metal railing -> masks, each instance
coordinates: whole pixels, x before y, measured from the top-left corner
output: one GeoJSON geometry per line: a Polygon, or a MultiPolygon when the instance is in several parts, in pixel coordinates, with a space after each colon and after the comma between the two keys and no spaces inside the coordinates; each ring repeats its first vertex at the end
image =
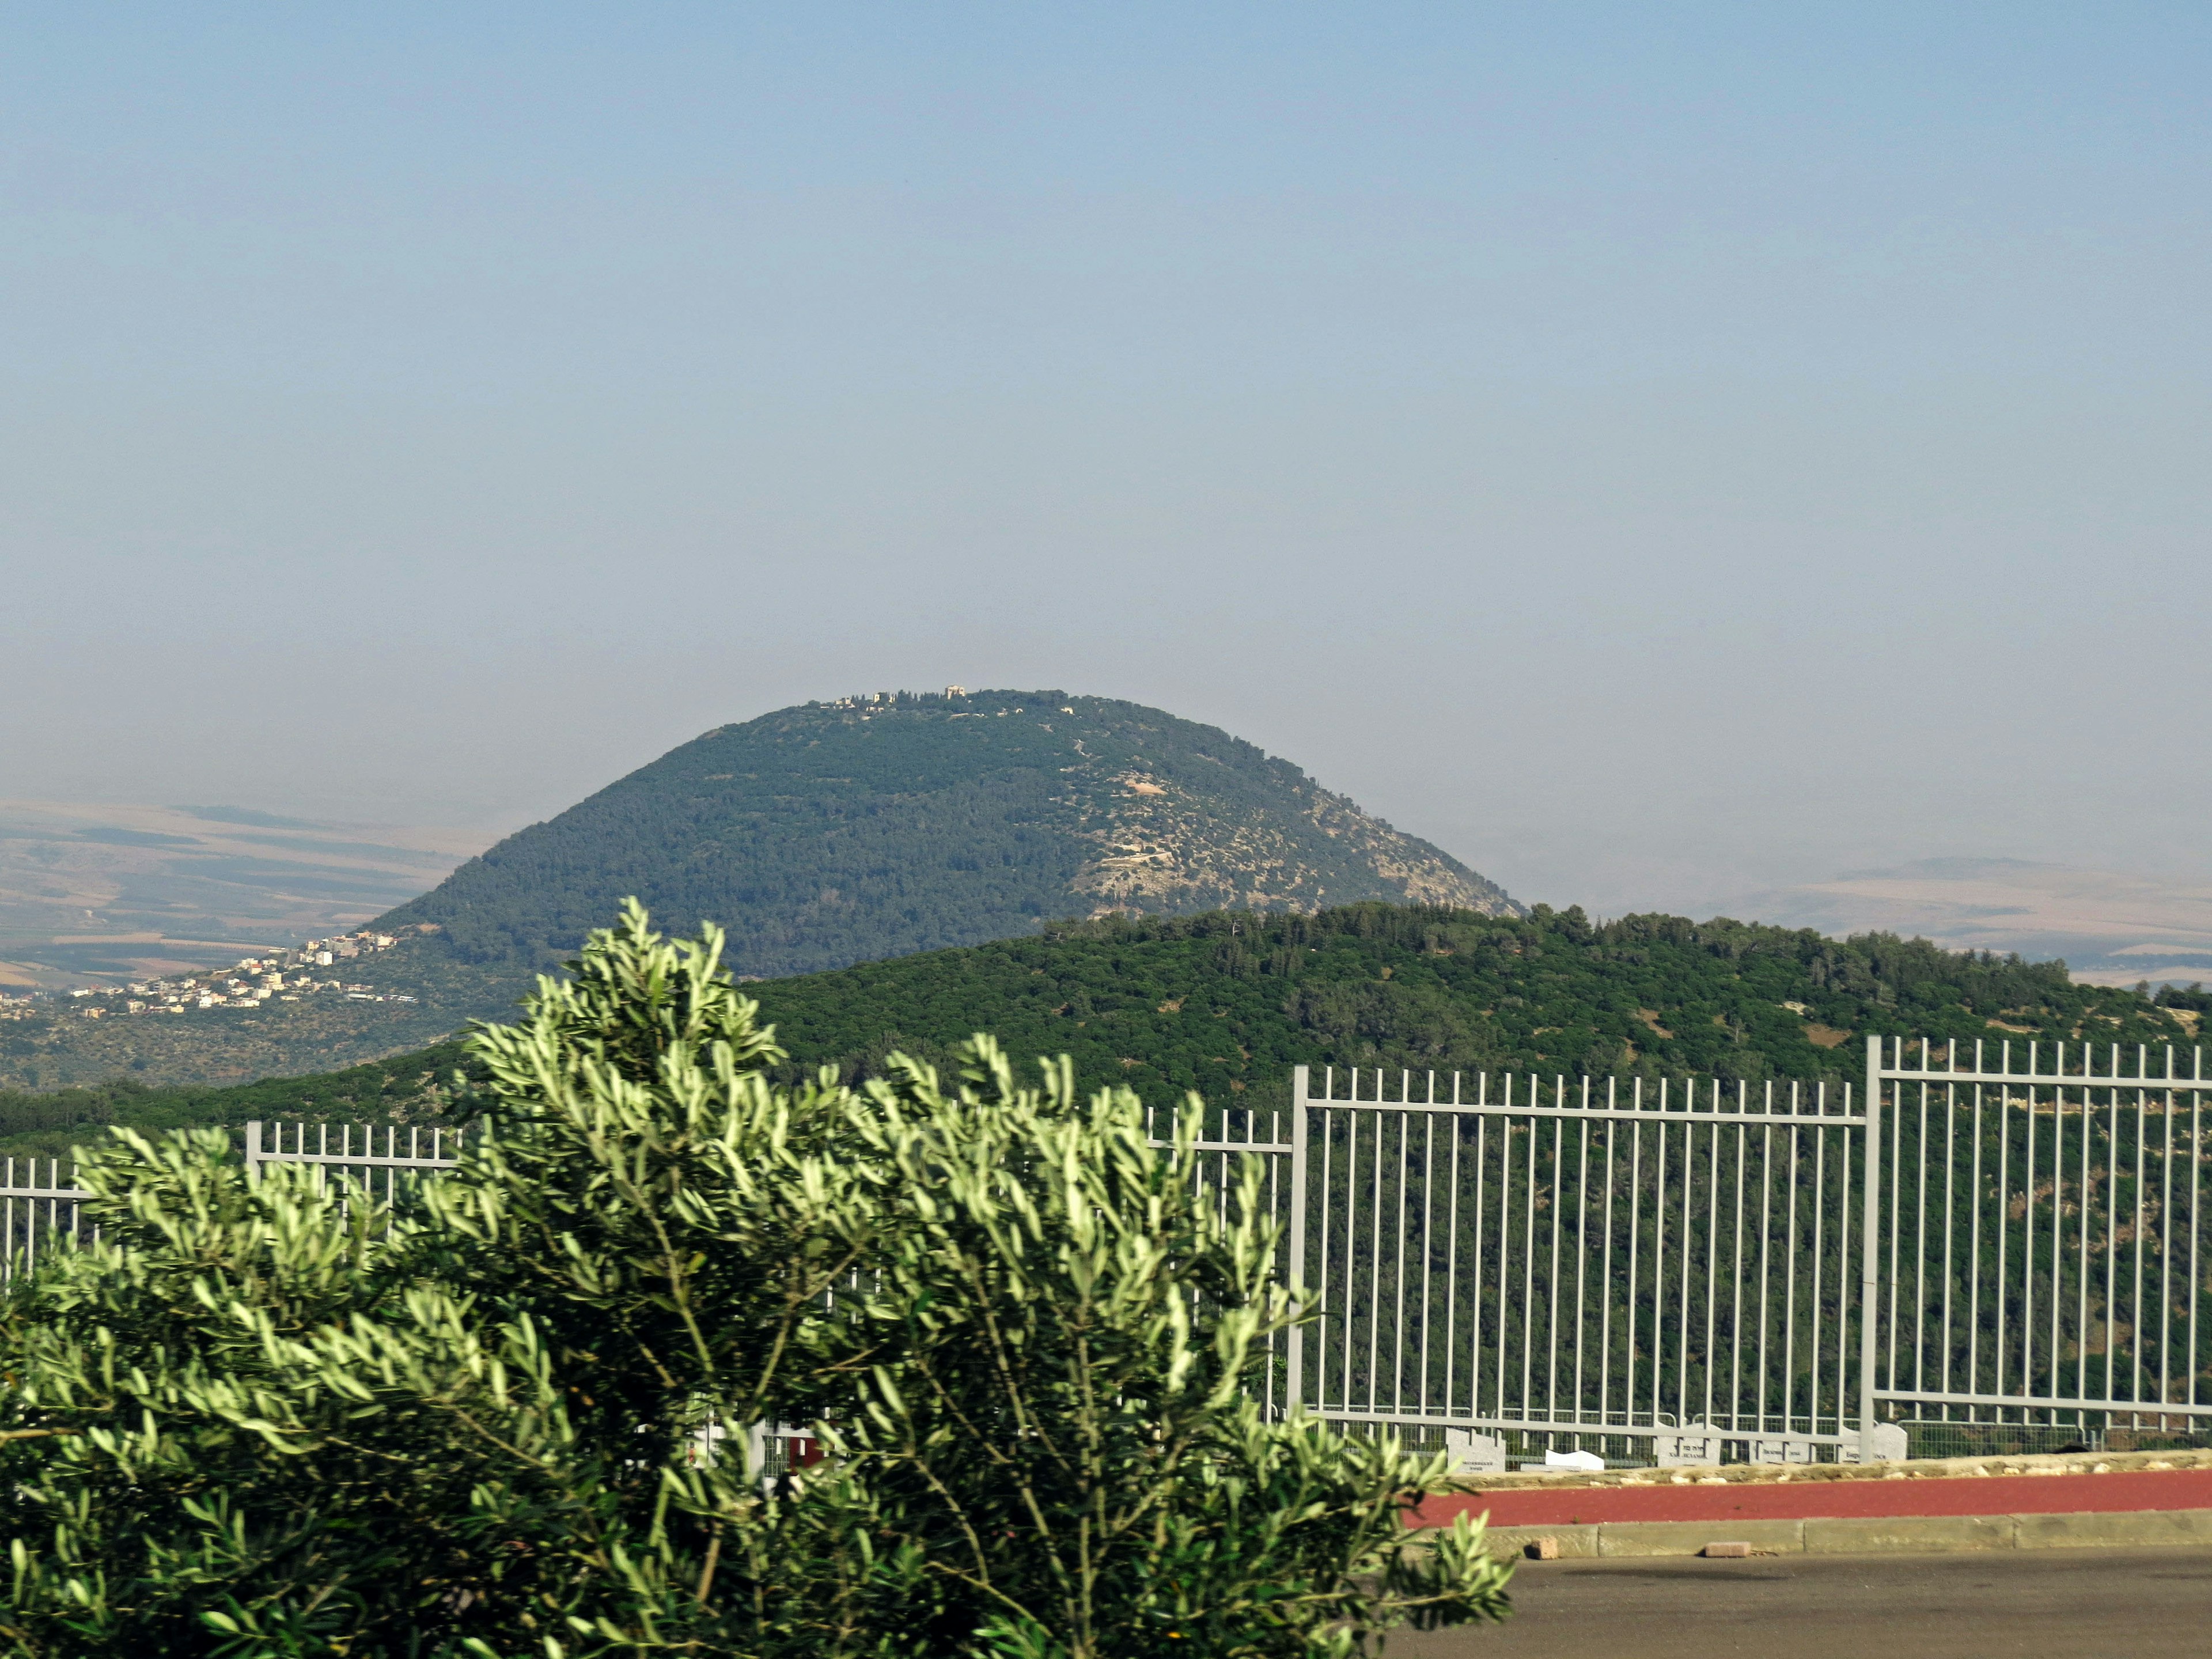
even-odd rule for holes
{"type": "Polygon", "coordinates": [[[456,1168],[465,1141],[465,1130],[415,1126],[293,1123],[288,1147],[285,1123],[252,1121],[244,1127],[244,1157],[250,1170],[271,1164],[295,1164],[313,1167],[320,1176],[330,1171],[380,1202],[397,1203],[407,1179],[423,1172],[456,1168]],[[331,1146],[334,1126],[338,1145],[331,1146]]]}
{"type": "Polygon", "coordinates": [[[1867,1068],[1887,1128],[1867,1207],[1876,1218],[1868,1292],[1876,1315],[1865,1387],[1883,1415],[1919,1422],[2074,1429],[2081,1438],[2212,1430],[2212,1297],[2204,1282],[2212,1252],[2206,1214],[2207,1097],[2212,1089],[2203,1052],[2077,1042],[1905,1043],[1869,1039],[1867,1068]]]}
{"type": "MultiPolygon", "coordinates": [[[[1200,1179],[1226,1199],[1246,1158],[1258,1158],[1263,1203],[1279,1226],[1278,1271],[1307,1290],[1312,1317],[1278,1341],[1257,1386],[1263,1406],[1407,1432],[1584,1444],[1658,1461],[1899,1455],[1906,1434],[2094,1441],[2212,1433],[2212,1250],[2203,1054],[2079,1043],[1917,1043],[1869,1038],[1865,1086],[1385,1072],[1295,1069],[1288,1111],[1210,1108],[1199,1128],[1200,1179]]],[[[307,1164],[386,1203],[404,1200],[408,1182],[456,1164],[463,1146],[455,1130],[252,1122],[242,1137],[247,1164],[307,1164]]],[[[0,1276],[79,1237],[82,1191],[49,1159],[0,1164],[0,1276]]]]}
{"type": "MultiPolygon", "coordinates": [[[[1285,1114],[1279,1110],[1208,1107],[1195,1130],[1194,1147],[1200,1155],[1193,1178],[1214,1194],[1225,1216],[1231,1194],[1242,1180],[1244,1159],[1260,1159],[1260,1197],[1267,1216],[1278,1230],[1274,1268],[1288,1282],[1297,1283],[1297,1273],[1285,1255],[1286,1243],[1297,1236],[1292,1224],[1294,1184],[1299,1178],[1285,1114]]],[[[1270,1338],[1256,1395],[1259,1403],[1269,1412],[1280,1411],[1291,1401],[1292,1359],[1301,1334],[1270,1338]]],[[[1147,1126],[1153,1146],[1170,1146],[1181,1116],[1178,1108],[1148,1110],[1147,1126]]]]}
{"type": "Polygon", "coordinates": [[[1850,1261],[1858,1231],[1849,1197],[1863,1169],[1867,1124],[1848,1085],[1765,1085],[1370,1072],[1325,1073],[1318,1094],[1305,1067],[1294,1075],[1288,1274],[1310,1290],[1316,1318],[1293,1337],[1288,1399],[1338,1422],[1455,1427],[1537,1442],[1635,1442],[1669,1456],[1719,1459],[1722,1439],[1742,1442],[1744,1455],[1799,1460],[1857,1452],[1863,1422],[1850,1375],[1860,1334],[1850,1261]]]}
{"type": "Polygon", "coordinates": [[[43,1254],[74,1244],[81,1232],[80,1205],[89,1194],[74,1185],[74,1167],[69,1183],[60,1178],[58,1158],[0,1159],[0,1284],[35,1268],[43,1254]]]}
{"type": "MultiPolygon", "coordinates": [[[[283,1124],[252,1121],[245,1126],[242,1151],[249,1170],[272,1164],[301,1164],[330,1171],[379,1202],[392,1203],[403,1197],[406,1181],[422,1173],[455,1167],[465,1138],[460,1130],[386,1125],[283,1124]]],[[[0,1284],[32,1270],[50,1252],[99,1237],[82,1219],[81,1206],[92,1194],[76,1184],[74,1166],[67,1181],[60,1176],[59,1158],[0,1159],[0,1284]]]]}
{"type": "Polygon", "coordinates": [[[1304,1407],[1338,1422],[1601,1446],[1668,1461],[1736,1455],[1782,1460],[1902,1455],[1904,1430],[2093,1441],[2212,1432],[2212,1224],[2207,1222],[2205,1105],[2212,1084],[2201,1053],[2068,1043],[1918,1043],[1869,1038],[1865,1086],[1365,1071],[1295,1071],[1289,1113],[1208,1113],[1200,1178],[1225,1189],[1240,1154],[1259,1156],[1284,1277],[1307,1290],[1312,1319],[1291,1334],[1261,1389],[1270,1408],[1304,1407]]]}

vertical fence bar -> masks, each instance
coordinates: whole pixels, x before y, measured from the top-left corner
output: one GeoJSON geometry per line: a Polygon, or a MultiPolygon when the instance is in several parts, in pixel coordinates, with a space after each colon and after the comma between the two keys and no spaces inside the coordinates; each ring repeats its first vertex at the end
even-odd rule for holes
{"type": "MultiPolygon", "coordinates": [[[[1559,1326],[1562,1301],[1559,1262],[1563,1224],[1565,1117],[1553,1118],[1550,1253],[1547,1277],[1547,1359],[1546,1417],[1554,1422],[1559,1419],[1557,1382],[1559,1351],[1559,1326]]],[[[1564,1079],[1559,1080],[1555,1105],[1564,1098],[1564,1079]]]]}
{"type": "MultiPolygon", "coordinates": [[[[1578,1424],[1585,1413],[1584,1361],[1585,1286],[1589,1255],[1587,1231],[1589,1215],[1589,1121],[1586,1116],[1579,1123],[1579,1162],[1577,1209],[1576,1313],[1574,1333],[1574,1411],[1578,1424]]],[[[1589,1105],[1589,1081],[1583,1079],[1583,1104],[1589,1105]]]]}
{"type": "Polygon", "coordinates": [[[1370,1200],[1368,1210],[1370,1239],[1369,1264],[1370,1268],[1366,1383],[1366,1410],[1371,1413],[1376,1409],[1379,1379],[1379,1340],[1381,1326],[1381,1224],[1382,1182],[1384,1115],[1381,1109],[1382,1073],[1378,1067],[1376,1076],[1376,1103],[1370,1151],[1371,1173],[1370,1200]]]}
{"type": "Polygon", "coordinates": [[[1811,1170],[1808,1177],[1810,1250],[1807,1271],[1808,1316],[1806,1325],[1807,1371],[1803,1433],[1823,1434],[1824,1403],[1826,1400],[1829,1315],[1825,1299],[1833,1281],[1839,1304],[1843,1299],[1841,1286],[1849,1280],[1832,1280],[1826,1262],[1833,1201],[1828,1191],[1831,1142],[1836,1131],[1822,1120],[1821,1112],[1803,1113],[1796,1085],[1791,1085],[1791,1114],[1811,1118],[1808,1132],[1812,1143],[1811,1170]]]}
{"type": "Polygon", "coordinates": [[[1918,1118],[1916,1164],[1917,1170],[1913,1256],[1915,1277],[1913,1359],[1914,1389],[1923,1389],[1926,1349],[1925,1328],[1928,1297],[1926,1294],[1927,1239],[1929,1086],[1924,1080],[1918,1085],[1918,1118]]]}
{"type": "MultiPolygon", "coordinates": [[[[1509,1322],[1505,1293],[1510,1281],[1510,1248],[1511,1211],[1510,1179],[1512,1120],[1510,1115],[1500,1119],[1497,1294],[1498,1315],[1493,1408],[1501,1420],[1507,1416],[1506,1364],[1509,1322]]],[[[1505,1078],[1505,1097],[1504,1104],[1509,1114],[1511,1107],[1513,1083],[1510,1073],[1505,1078]]]]}
{"type": "MultiPolygon", "coordinates": [[[[1840,1131],[1840,1150],[1838,1173],[1838,1215],[1837,1292],[1838,1300],[1834,1370],[1836,1396],[1836,1432],[1839,1439],[1846,1433],[1846,1414],[1850,1389],[1850,1373],[1851,1332],[1851,1218],[1853,1213],[1851,1170],[1852,1130],[1847,1124],[1840,1131]]],[[[1844,1115],[1850,1112],[1850,1085],[1843,1085],[1844,1115]]]]}
{"type": "Polygon", "coordinates": [[[1324,1089],[1332,1104],[1322,1110],[1322,1172],[1319,1202],[1320,1249],[1316,1273],[1316,1310],[1313,1326],[1316,1337],[1315,1403],[1317,1410],[1327,1402],[1329,1341],[1329,1257],[1332,1231],[1331,1216],[1334,1209],[1333,1153],[1336,1114],[1334,1107],[1333,1070],[1324,1089]]]}
{"type": "Polygon", "coordinates": [[[1731,1267],[1733,1287],[1731,1304],[1731,1364],[1729,1393],[1730,1427],[1739,1426],[1744,1400],[1742,1382],[1743,1293],[1743,1232],[1747,1132],[1741,1121],[1737,1124],[1731,1267]]]}
{"type": "Polygon", "coordinates": [[[1966,1376],[1968,1393],[1981,1393],[1978,1364],[1979,1345],[1980,1270],[1984,1205],[1982,1193],[1984,1100],[1984,1085],[1978,1080],[1973,1086],[1972,1099],[1969,1260],[1966,1319],[1967,1343],[1966,1376]]]}
{"type": "Polygon", "coordinates": [[[1761,1127],[1761,1218],[1759,1228],[1759,1295],[1758,1336],[1754,1363],[1757,1370],[1755,1417],[1763,1430],[1770,1402],[1768,1350],[1771,1325],[1771,1300],[1772,1182],[1775,1127],[1770,1122],[1761,1127]]]}
{"type": "MultiPolygon", "coordinates": [[[[2075,1398],[2081,1401],[2088,1398],[2088,1214],[2097,1195],[2090,1188],[2090,1114],[2087,1090],[2081,1091],[2081,1141],[2075,1177],[2081,1185],[2081,1202],[2075,1212],[2075,1398]]],[[[2066,1111],[2066,1091],[2061,1087],[2051,1095],[2055,1114],[2066,1111]]]]}
{"type": "MultiPolygon", "coordinates": [[[[1437,1115],[1432,1110],[1424,1115],[1425,1137],[1421,1216],[1421,1260],[1422,1263],[1419,1354],[1419,1402],[1421,1413],[1426,1417],[1430,1409],[1431,1317],[1432,1289],[1435,1136],[1437,1115]]],[[[1430,1102],[1434,1103],[1434,1073],[1430,1073],[1430,1102]]]]}
{"type": "Polygon", "coordinates": [[[1880,1187],[1881,1085],[1881,1037],[1870,1034],[1867,1038],[1866,1059],[1863,1193],[1862,1239],[1861,1322],[1859,1395],[1861,1461],[1872,1462],[1875,1457],[1876,1329],[1880,1284],[1879,1231],[1875,1222],[1880,1212],[1880,1187]]]}
{"type": "MultiPolygon", "coordinates": [[[[1291,1104],[1291,1142],[1287,1266],[1289,1283],[1299,1297],[1305,1297],[1305,1261],[1308,1224],[1307,1174],[1309,1147],[1309,1101],[1310,1067],[1303,1065],[1294,1067],[1291,1104]]],[[[1288,1372],[1285,1381],[1285,1408],[1295,1413],[1304,1401],[1304,1340],[1307,1322],[1302,1318],[1289,1330],[1286,1345],[1288,1372]]]]}
{"type": "MultiPolygon", "coordinates": [[[[2111,1400],[2114,1389],[2118,1304],[2118,1229],[2120,1180],[2119,1092],[2117,1088],[2107,1089],[2108,1138],[2105,1285],[2105,1398],[2111,1400]]],[[[2087,1075],[2090,1048],[2084,1044],[2084,1073],[2087,1075]]]]}
{"type": "MultiPolygon", "coordinates": [[[[2006,1372],[2006,1334],[2007,1265],[2009,1235],[2009,1152],[2012,1101],[2009,1082],[2001,1088],[1998,1113],[1999,1119],[1996,1204],[1995,1217],[1996,1260],[1993,1279],[1992,1393],[2002,1394],[2006,1372]]],[[[2034,1069],[2035,1045],[2031,1042],[2029,1058],[2031,1075],[2034,1069]]],[[[2028,1085],[2028,1104],[2032,1111],[2034,1087],[2032,1082],[2028,1085]]]]}
{"type": "MultiPolygon", "coordinates": [[[[1533,1408],[1533,1364],[1535,1348],[1531,1332],[1534,1315],[1535,1221],[1538,1146],[1542,1118],[1531,1115],[1528,1129],[1528,1146],[1523,1247],[1524,1287],[1522,1303],[1522,1373],[1519,1407],[1525,1415],[1533,1408]]],[[[1534,1076],[1529,1078],[1529,1094],[1532,1105],[1540,1099],[1534,1076]]]]}
{"type": "MultiPolygon", "coordinates": [[[[1703,1414],[1709,1425],[1714,1419],[1714,1350],[1717,1330],[1717,1238],[1719,1210],[1721,1123],[1717,1110],[1715,1118],[1708,1126],[1708,1210],[1705,1244],[1705,1320],[1703,1414]]],[[[1738,1110],[1742,1111],[1744,1083],[1738,1079],[1738,1110]]]]}
{"type": "MultiPolygon", "coordinates": [[[[1688,1364],[1691,1297],[1691,1257],[1696,1160],[1694,1141],[1696,1121],[1694,1115],[1686,1117],[1682,1127],[1682,1190],[1680,1263],[1678,1271],[1676,1376],[1675,1405],[1678,1416],[1686,1419],[1690,1397],[1688,1364]]],[[[1711,1085],[1716,1106],[1719,1085],[1717,1079],[1711,1085]]],[[[1694,1091],[1689,1094],[1689,1104],[1694,1112],[1694,1091]]]]}
{"type": "MultiPolygon", "coordinates": [[[[1393,1278],[1395,1303],[1392,1411],[1403,1410],[1403,1370],[1405,1336],[1407,1216],[1411,1115],[1402,1109],[1396,1115],[1398,1133],[1396,1240],[1393,1278]]],[[[1401,1103],[1404,1103],[1407,1090],[1401,1079],[1401,1103]]]]}
{"type": "MultiPolygon", "coordinates": [[[[1459,1215],[1462,1117],[1455,1112],[1450,1118],[1449,1168],[1449,1196],[1447,1224],[1447,1273],[1443,1352],[1444,1370],[1442,1382],[1443,1410],[1447,1418],[1452,1415],[1456,1354],[1456,1316],[1458,1302],[1459,1215]]],[[[1459,1075],[1454,1074],[1454,1104],[1459,1101],[1459,1075]]],[[[1479,1223],[1471,1238],[1476,1249],[1480,1249],[1479,1223]]]]}
{"type": "MultiPolygon", "coordinates": [[[[2143,1247],[2147,1166],[2148,1126],[2146,1091],[2139,1086],[2135,1090],[2136,1142],[2132,1231],[2133,1279],[2130,1324],[2134,1336],[2130,1343],[2131,1372],[2129,1397],[2139,1402],[2142,1400],[2143,1247]]],[[[2118,1044],[2112,1044],[2112,1065],[2116,1079],[2118,1069],[2118,1044]]],[[[2136,1414],[2136,1425],[2140,1427],[2140,1413],[2136,1414]]]]}
{"type": "Polygon", "coordinates": [[[1654,1239],[1652,1255],[1653,1291],[1651,1412],[1654,1426],[1659,1425],[1665,1366],[1664,1344],[1666,1247],[1666,1152],[1668,1125],[1665,1115],[1666,1085],[1662,1079],[1660,1121],[1656,1125],[1654,1210],[1654,1239]]]}
{"type": "MultiPolygon", "coordinates": [[[[1601,1320],[1597,1419],[1601,1426],[1610,1426],[1610,1370],[1612,1350],[1613,1274],[1615,1218],[1614,1157],[1619,1126],[1619,1119],[1609,1116],[1605,1123],[1603,1180],[1605,1196],[1603,1260],[1601,1279],[1601,1320]]],[[[1607,1109],[1617,1106],[1616,1079],[1607,1079],[1607,1109]]]]}
{"type": "Polygon", "coordinates": [[[1783,1395],[1781,1419],[1782,1432],[1788,1434],[1794,1417],[1795,1350],[1796,1330],[1798,1221],[1797,1216],[1800,1182],[1801,1133],[1799,1126],[1792,1122],[1787,1132],[1790,1146],[1788,1221],[1785,1237],[1785,1306],[1783,1352],[1783,1395]]]}
{"type": "MultiPolygon", "coordinates": [[[[1631,1120],[1629,1253],[1628,1257],[1628,1284],[1626,1296],[1627,1328],[1624,1345],[1626,1361],[1622,1395],[1625,1419],[1632,1424],[1636,1413],[1636,1377],[1638,1312],[1641,1304],[1638,1294],[1641,1207],[1641,1161],[1643,1122],[1640,1118],[1631,1120]]],[[[1639,1112],[1642,1109],[1642,1079],[1638,1079],[1634,1089],[1634,1105],[1639,1112]]]]}
{"type": "MultiPolygon", "coordinates": [[[[2198,1316],[2205,1289],[2200,1274],[2199,1243],[2203,1231],[2199,1205],[2201,1170],[2204,1157],[2202,1130],[2203,1093],[2193,1091],[2190,1147],[2191,1187],[2189,1264],[2190,1304],[2187,1373],[2189,1379],[2189,1405],[2197,1404],[2199,1363],[2198,1316]]],[[[2201,1075],[2201,1054],[2198,1050],[2199,1071],[2201,1075]]]]}
{"type": "Polygon", "coordinates": [[[1947,1085],[1944,1096],[1943,1232],[1942,1261],[1941,1387],[1944,1393],[1952,1392],[1954,1343],[1953,1330],[1954,1244],[1955,1232],[1954,1180],[1957,1085],[1947,1085]]]}
{"type": "Polygon", "coordinates": [[[1347,1105],[1340,1114],[1345,1133],[1345,1186],[1346,1194],[1341,1231],[1342,1283],[1338,1360],[1341,1407],[1349,1411],[1353,1406],[1352,1357],[1355,1341],[1358,1218],[1364,1207],[1358,1200],[1359,1130],[1364,1115],[1357,1109],[1359,1069],[1351,1068],[1348,1073],[1349,1100],[1356,1104],[1347,1105]]]}
{"type": "MultiPolygon", "coordinates": [[[[2172,1300],[2172,1248],[2173,1222],[2172,1190],[2173,1134],[2172,1130],[2172,1094],[2169,1089],[2164,1096],[2161,1171],[2160,1234],[2160,1316],[2159,1400],[2162,1405],[2171,1401],[2170,1364],[2172,1300]]],[[[2171,1069],[2171,1052],[2168,1048],[2168,1073],[2171,1069]]]]}

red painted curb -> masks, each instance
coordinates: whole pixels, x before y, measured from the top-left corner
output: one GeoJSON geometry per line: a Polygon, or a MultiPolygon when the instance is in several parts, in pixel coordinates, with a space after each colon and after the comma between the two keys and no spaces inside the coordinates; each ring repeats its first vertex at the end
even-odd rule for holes
{"type": "Polygon", "coordinates": [[[2075,1513],[2212,1509],[2212,1468],[2057,1475],[1815,1481],[1756,1485],[1517,1489],[1435,1495],[1408,1513],[1409,1526],[1449,1526],[1459,1514],[1488,1515],[1499,1526],[1645,1522],[2075,1513]]]}

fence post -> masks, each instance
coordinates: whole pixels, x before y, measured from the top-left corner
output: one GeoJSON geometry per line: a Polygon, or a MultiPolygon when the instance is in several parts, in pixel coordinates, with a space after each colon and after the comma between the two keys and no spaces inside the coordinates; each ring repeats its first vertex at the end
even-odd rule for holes
{"type": "MultiPolygon", "coordinates": [[[[1291,1108],[1292,1131],[1291,1159],[1289,1238],[1287,1276],[1291,1284],[1304,1296],[1307,1209],[1308,1118],[1310,1066],[1301,1065],[1294,1068],[1291,1108]]],[[[1295,1411],[1303,1404],[1304,1326],[1304,1319],[1290,1331],[1287,1347],[1288,1374],[1285,1395],[1285,1411],[1295,1411]]]]}
{"type": "Polygon", "coordinates": [[[1879,1225],[1882,1037],[1870,1034],[1866,1037],[1865,1117],[1862,1254],[1860,1368],[1861,1462],[1876,1461],[1875,1404],[1879,1299],[1879,1225]]]}
{"type": "Polygon", "coordinates": [[[246,1126],[246,1161],[250,1176],[258,1172],[263,1162],[262,1134],[263,1124],[261,1121],[248,1121],[246,1126]]]}

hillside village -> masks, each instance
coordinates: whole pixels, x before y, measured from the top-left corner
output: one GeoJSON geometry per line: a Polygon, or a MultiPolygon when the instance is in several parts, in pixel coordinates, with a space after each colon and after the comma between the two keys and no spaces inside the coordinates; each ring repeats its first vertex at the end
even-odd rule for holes
{"type": "MultiPolygon", "coordinates": [[[[259,1008],[271,1002],[296,1002],[307,996],[329,994],[358,1001],[413,1003],[415,996],[377,992],[369,986],[318,973],[392,949],[400,941],[396,935],[365,931],[306,941],[300,946],[241,958],[230,968],[191,975],[136,981],[123,987],[83,988],[64,994],[64,1000],[80,1006],[74,1011],[85,1019],[153,1014],[182,1015],[211,1011],[259,1008]]],[[[33,1011],[27,1006],[14,1017],[21,1018],[33,1011]]]]}

